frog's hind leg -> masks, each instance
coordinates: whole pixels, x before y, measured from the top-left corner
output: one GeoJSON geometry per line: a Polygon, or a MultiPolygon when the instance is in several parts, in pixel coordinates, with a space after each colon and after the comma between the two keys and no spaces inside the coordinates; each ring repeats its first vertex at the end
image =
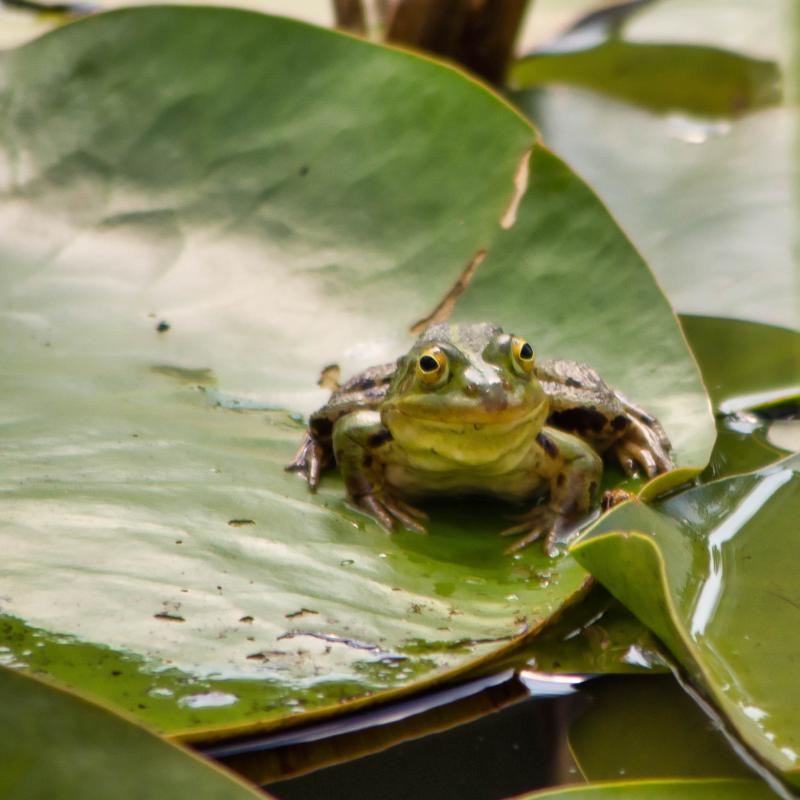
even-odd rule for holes
{"type": "Polygon", "coordinates": [[[520,523],[501,532],[502,536],[523,535],[506,550],[507,554],[519,551],[538,539],[544,537],[543,549],[548,556],[553,557],[559,554],[557,543],[579,529],[587,520],[587,516],[595,504],[595,498],[602,474],[602,461],[597,453],[587,444],[579,438],[550,427],[545,427],[538,440],[547,459],[541,465],[541,474],[548,476],[550,488],[548,500],[535,506],[525,514],[520,523]]]}
{"type": "Polygon", "coordinates": [[[333,430],[333,450],[345,482],[348,503],[355,509],[370,516],[389,532],[395,529],[395,519],[409,530],[421,533],[426,532],[420,520],[427,518],[424,513],[394,495],[386,485],[383,477],[382,456],[391,445],[392,438],[387,429],[382,425],[379,412],[363,410],[347,415],[336,421],[333,430]]]}
{"type": "Polygon", "coordinates": [[[613,443],[611,450],[628,476],[635,476],[640,466],[649,478],[674,468],[674,464],[670,456],[671,444],[660,422],[645,410],[625,398],[620,392],[616,395],[623,405],[628,419],[628,425],[622,437],[613,443]]]}

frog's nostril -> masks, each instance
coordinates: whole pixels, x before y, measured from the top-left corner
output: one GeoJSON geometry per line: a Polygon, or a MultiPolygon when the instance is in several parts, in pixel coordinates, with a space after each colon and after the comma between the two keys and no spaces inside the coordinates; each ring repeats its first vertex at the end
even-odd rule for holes
{"type": "Polygon", "coordinates": [[[506,393],[503,389],[501,385],[493,385],[489,387],[485,387],[482,393],[482,399],[484,407],[491,411],[499,411],[505,409],[508,404],[508,398],[506,393]]]}
{"type": "Polygon", "coordinates": [[[464,391],[467,396],[474,397],[478,395],[480,390],[479,386],[472,382],[470,382],[465,385],[464,391]]]}

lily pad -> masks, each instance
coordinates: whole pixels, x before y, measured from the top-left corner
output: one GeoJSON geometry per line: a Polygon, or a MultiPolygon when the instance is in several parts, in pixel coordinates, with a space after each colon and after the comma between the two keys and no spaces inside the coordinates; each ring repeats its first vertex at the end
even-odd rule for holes
{"type": "Polygon", "coordinates": [[[591,784],[587,786],[574,786],[522,795],[516,800],[773,800],[775,795],[765,783],[743,780],[687,779],[689,780],[647,781],[622,781],[591,784]]]}
{"type": "MultiPolygon", "coordinates": [[[[541,130],[545,142],[591,182],[641,249],[679,312],[750,319],[797,329],[800,315],[796,260],[796,189],[800,176],[795,136],[797,121],[797,95],[786,91],[781,104],[734,119],[727,114],[656,113],[575,87],[546,85],[513,94],[513,99],[541,130]]],[[[627,32],[638,45],[661,45],[666,34],[672,42],[713,47],[735,48],[740,54],[776,62],[784,76],[796,73],[788,41],[797,35],[793,4],[787,0],[770,0],[756,5],[748,2],[703,3],[671,2],[654,3],[636,16],[627,32]],[[729,36],[732,26],[739,35],[729,36]]]]}
{"type": "Polygon", "coordinates": [[[796,569],[798,561],[798,520],[800,516],[800,456],[793,456],[761,471],[718,481],[676,495],[651,508],[637,502],[626,503],[613,510],[573,547],[574,556],[656,633],[756,756],[794,784],[800,785],[800,728],[795,710],[800,702],[796,671],[800,651],[795,631],[800,600],[796,569]]]}
{"type": "Polygon", "coordinates": [[[0,793],[5,800],[35,800],[57,796],[61,800],[107,798],[169,797],[175,800],[252,800],[267,797],[263,792],[178,746],[166,742],[140,726],[78,696],[4,668],[0,668],[0,725],[5,734],[0,738],[0,793]]]}
{"type": "Polygon", "coordinates": [[[800,331],[748,321],[702,316],[684,315],[680,321],[701,369],[706,387],[716,409],[725,414],[768,407],[790,401],[800,400],[800,331]]]}
{"type": "Polygon", "coordinates": [[[780,100],[779,84],[780,74],[776,62],[758,60],[717,48],[677,44],[649,44],[630,42],[615,38],[592,47],[570,50],[559,44],[519,60],[512,67],[509,78],[514,88],[527,89],[547,84],[576,86],[596,91],[643,107],[655,112],[685,111],[689,113],[710,116],[734,116],[753,109],[773,105],[780,100]]]}
{"type": "Polygon", "coordinates": [[[0,547],[9,557],[1,599],[9,658],[118,702],[162,730],[202,739],[287,724],[424,687],[476,667],[515,645],[584,593],[589,577],[570,557],[551,562],[535,547],[513,559],[502,555],[503,507],[478,503],[437,508],[429,537],[402,532],[391,537],[346,507],[339,477],[327,475],[317,496],[283,470],[303,432],[302,416],[326,400],[316,380],[334,362],[345,374],[400,355],[412,340],[408,327],[429,313],[480,250],[490,251],[456,313],[493,320],[538,338],[542,352],[585,359],[662,418],[675,441],[679,463],[695,472],[706,463],[714,436],[707,400],[672,313],[644,264],[593,193],[560,161],[536,144],[528,190],[521,198],[534,131],[504,101],[449,67],[304,24],[236,10],[157,7],[103,14],[69,25],[2,57],[3,92],[0,317],[3,518],[0,547]],[[25,654],[31,637],[44,642],[46,655],[25,654]]]}

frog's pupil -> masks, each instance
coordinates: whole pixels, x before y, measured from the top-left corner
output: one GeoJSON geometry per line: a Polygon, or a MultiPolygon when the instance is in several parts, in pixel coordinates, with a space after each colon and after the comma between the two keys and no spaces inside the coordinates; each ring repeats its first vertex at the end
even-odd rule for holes
{"type": "Polygon", "coordinates": [[[420,359],[419,363],[421,368],[423,372],[428,373],[435,372],[438,368],[438,364],[437,360],[433,357],[429,355],[423,355],[420,359]]]}
{"type": "Polygon", "coordinates": [[[520,357],[525,360],[529,360],[533,358],[533,353],[532,348],[530,344],[525,342],[520,349],[520,357]]]}

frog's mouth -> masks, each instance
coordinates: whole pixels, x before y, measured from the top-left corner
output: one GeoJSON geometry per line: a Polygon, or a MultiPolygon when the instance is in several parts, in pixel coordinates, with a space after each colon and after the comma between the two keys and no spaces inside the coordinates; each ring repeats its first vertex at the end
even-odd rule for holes
{"type": "Polygon", "coordinates": [[[548,411],[548,400],[544,399],[536,405],[514,406],[492,412],[474,407],[465,410],[461,413],[449,413],[454,410],[448,406],[447,413],[438,416],[418,414],[416,409],[395,409],[384,414],[384,423],[406,457],[417,461],[428,470],[447,470],[457,468],[475,468],[508,469],[519,461],[529,449],[533,440],[544,424],[548,411]]]}
{"type": "Polygon", "coordinates": [[[549,404],[547,398],[543,398],[536,403],[507,402],[507,398],[493,402],[469,403],[449,403],[436,406],[420,403],[404,403],[400,405],[392,405],[386,408],[389,425],[396,416],[404,418],[409,422],[417,421],[429,425],[437,425],[445,428],[467,426],[479,426],[483,428],[506,427],[539,422],[542,426],[549,412],[549,404]]]}

